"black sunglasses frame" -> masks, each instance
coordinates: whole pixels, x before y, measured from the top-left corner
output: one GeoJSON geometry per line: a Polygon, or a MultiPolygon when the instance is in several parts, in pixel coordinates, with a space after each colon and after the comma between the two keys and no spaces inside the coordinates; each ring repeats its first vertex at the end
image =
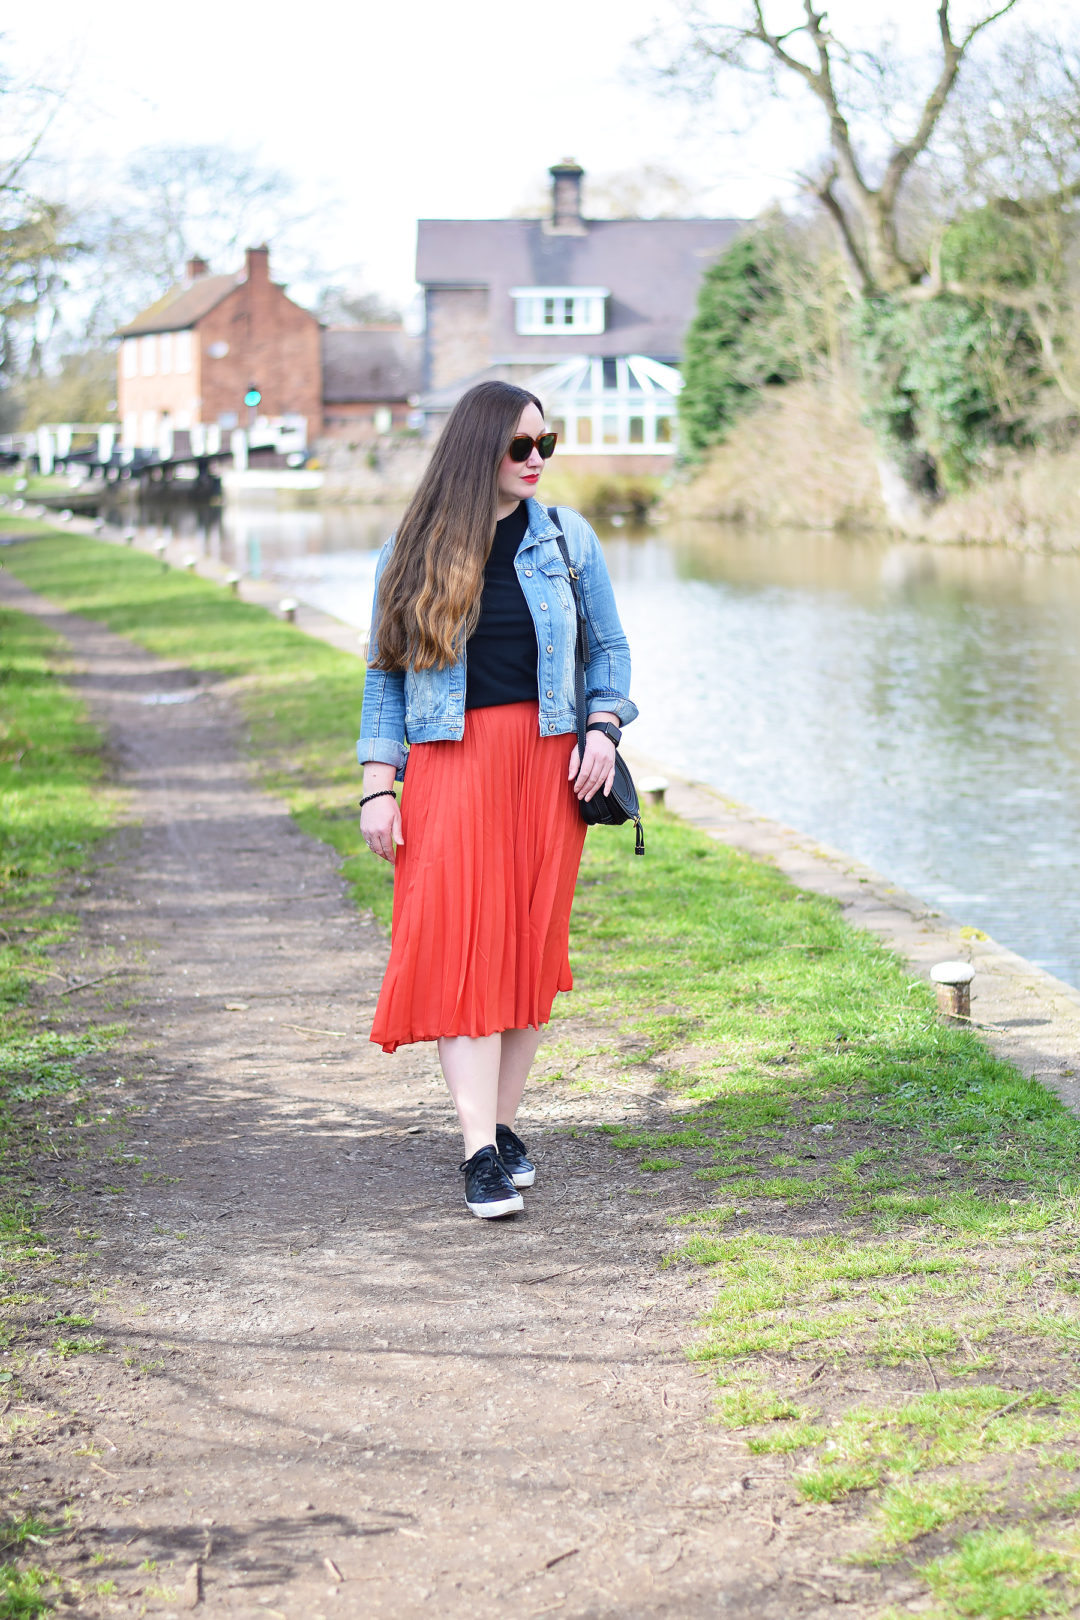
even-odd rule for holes
{"type": "Polygon", "coordinates": [[[559,434],[553,431],[546,431],[535,438],[525,434],[516,434],[510,442],[507,453],[515,463],[523,463],[528,460],[534,448],[538,449],[542,459],[547,460],[553,455],[559,434]]]}

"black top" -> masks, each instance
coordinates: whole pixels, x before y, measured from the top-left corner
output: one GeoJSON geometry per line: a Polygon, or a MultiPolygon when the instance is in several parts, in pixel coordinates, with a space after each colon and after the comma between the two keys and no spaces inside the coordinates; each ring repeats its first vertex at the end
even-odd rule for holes
{"type": "Polygon", "coordinates": [[[524,701],[538,702],[538,648],[533,620],[513,564],[518,548],[527,530],[527,507],[523,501],[511,514],[497,523],[492,548],[485,570],[479,621],[466,646],[466,709],[502,705],[524,701]]]}

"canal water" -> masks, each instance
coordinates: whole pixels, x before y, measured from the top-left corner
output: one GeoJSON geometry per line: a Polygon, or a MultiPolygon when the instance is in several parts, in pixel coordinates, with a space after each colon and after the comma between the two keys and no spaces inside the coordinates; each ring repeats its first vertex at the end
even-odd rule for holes
{"type": "MultiPolygon", "coordinates": [[[[642,711],[630,734],[638,750],[867,862],[926,900],[1080,987],[1080,559],[1039,557],[974,548],[940,548],[794,533],[753,534],[709,524],[677,528],[605,529],[601,535],[634,658],[634,695],[642,711]]],[[[394,514],[370,509],[293,512],[228,509],[224,519],[191,510],[167,519],[198,548],[363,628],[368,624],[376,554],[394,514]]]]}

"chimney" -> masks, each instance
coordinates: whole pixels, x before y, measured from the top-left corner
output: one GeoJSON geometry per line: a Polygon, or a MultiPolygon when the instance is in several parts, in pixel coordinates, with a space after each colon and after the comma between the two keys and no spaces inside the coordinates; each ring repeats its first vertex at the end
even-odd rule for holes
{"type": "Polygon", "coordinates": [[[269,247],[264,244],[260,246],[248,248],[245,255],[246,277],[249,283],[260,283],[265,284],[269,282],[269,247]]]}
{"type": "Polygon", "coordinates": [[[201,256],[193,256],[186,261],[185,274],[186,283],[190,284],[208,273],[209,267],[206,261],[201,256]]]}
{"type": "Polygon", "coordinates": [[[552,233],[584,235],[587,228],[581,212],[581,188],[584,171],[572,158],[568,158],[548,169],[552,179],[552,217],[548,228],[552,233]]]}

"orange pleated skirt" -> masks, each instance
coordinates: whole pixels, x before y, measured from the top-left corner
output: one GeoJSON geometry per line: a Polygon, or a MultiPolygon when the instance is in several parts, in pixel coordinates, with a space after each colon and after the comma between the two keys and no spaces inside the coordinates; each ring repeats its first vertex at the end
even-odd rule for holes
{"type": "Polygon", "coordinates": [[[449,1036],[482,1036],[512,1028],[539,1027],[548,1021],[555,993],[573,988],[568,951],[569,917],[586,828],[567,776],[574,736],[540,736],[535,701],[466,711],[464,740],[412,745],[402,795],[403,844],[396,853],[391,953],[369,1038],[390,1053],[403,1044],[449,1036]]]}

